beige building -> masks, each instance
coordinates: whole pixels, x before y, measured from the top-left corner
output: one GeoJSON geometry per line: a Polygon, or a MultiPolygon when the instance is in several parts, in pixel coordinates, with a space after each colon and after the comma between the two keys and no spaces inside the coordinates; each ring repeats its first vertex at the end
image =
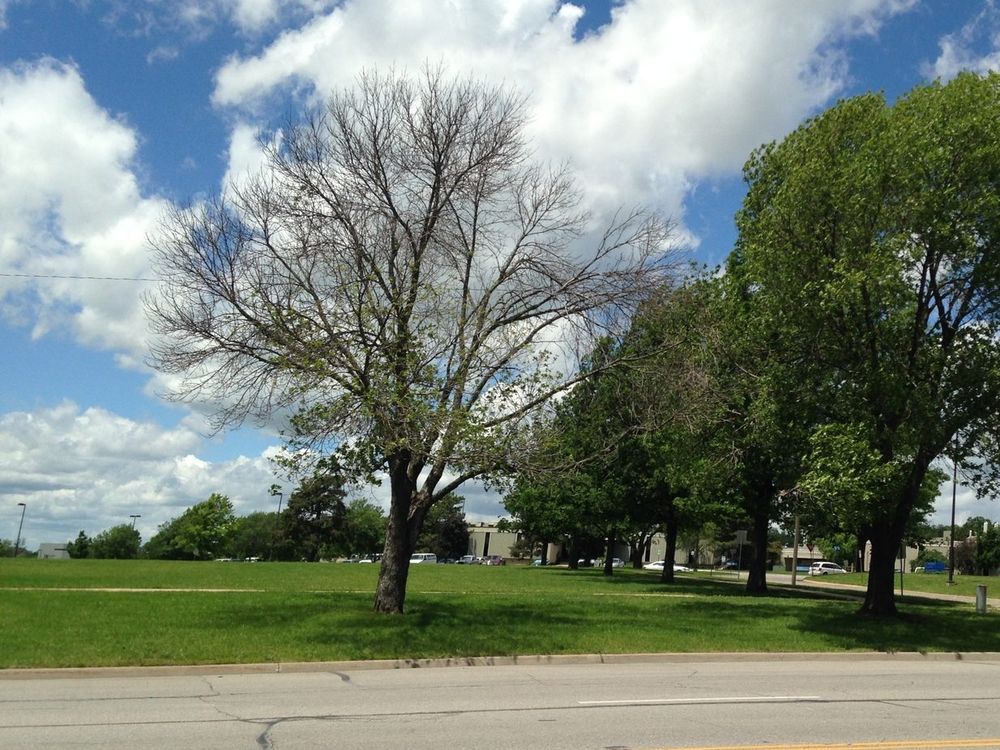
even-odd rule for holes
{"type": "Polygon", "coordinates": [[[511,557],[511,549],[518,540],[520,535],[515,532],[501,531],[495,524],[478,523],[469,525],[469,546],[468,553],[481,558],[491,555],[498,555],[506,559],[511,557]]]}
{"type": "Polygon", "coordinates": [[[69,559],[70,557],[66,547],[66,543],[41,543],[38,552],[38,559],[69,559]]]}

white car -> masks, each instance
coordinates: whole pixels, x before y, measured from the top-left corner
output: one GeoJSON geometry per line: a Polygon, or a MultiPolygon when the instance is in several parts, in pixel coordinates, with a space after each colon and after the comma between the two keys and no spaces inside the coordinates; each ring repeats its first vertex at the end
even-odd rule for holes
{"type": "MultiPolygon", "coordinates": [[[[662,571],[666,562],[662,561],[659,561],[648,563],[643,566],[644,569],[649,570],[662,571]]],[[[674,563],[673,568],[673,572],[692,572],[692,569],[686,566],[680,564],[674,563]]]]}
{"type": "Polygon", "coordinates": [[[840,574],[846,574],[847,571],[837,564],[832,562],[827,562],[813,562],[810,566],[808,575],[813,576],[817,575],[840,574]]]}

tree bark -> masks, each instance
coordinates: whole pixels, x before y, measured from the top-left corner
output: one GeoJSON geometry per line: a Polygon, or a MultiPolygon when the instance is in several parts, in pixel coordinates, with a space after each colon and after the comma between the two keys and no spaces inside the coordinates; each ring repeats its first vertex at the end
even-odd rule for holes
{"type": "Polygon", "coordinates": [[[770,500],[761,499],[755,506],[755,511],[752,521],[752,533],[753,555],[748,568],[748,577],[746,587],[747,593],[758,595],[767,594],[766,574],[768,555],[768,535],[770,527],[770,500]]]}
{"type": "Polygon", "coordinates": [[[666,583],[673,583],[675,579],[673,566],[676,555],[678,528],[677,530],[676,511],[672,497],[667,502],[665,508],[665,543],[664,564],[661,576],[661,582],[666,583]]]}
{"type": "Polygon", "coordinates": [[[607,542],[603,576],[613,576],[613,569],[614,549],[616,544],[617,538],[616,532],[613,530],[609,530],[607,536],[607,542]]]}
{"type": "Polygon", "coordinates": [[[867,529],[871,548],[871,557],[868,574],[868,585],[864,602],[860,610],[862,614],[877,616],[892,616],[897,614],[894,596],[894,581],[896,562],[904,537],[909,516],[916,504],[927,469],[939,451],[926,448],[920,451],[910,470],[909,475],[900,495],[895,500],[892,516],[888,519],[877,522],[867,529]]]}
{"type": "Polygon", "coordinates": [[[396,457],[390,463],[391,503],[374,605],[375,612],[387,614],[403,614],[410,558],[416,537],[411,538],[410,514],[414,491],[407,473],[408,462],[405,457],[396,457]]]}
{"type": "Polygon", "coordinates": [[[877,616],[892,616],[897,613],[894,597],[894,584],[895,562],[902,537],[902,532],[894,533],[890,524],[884,523],[872,527],[870,536],[871,548],[871,557],[868,575],[868,584],[865,598],[860,613],[877,616]]]}

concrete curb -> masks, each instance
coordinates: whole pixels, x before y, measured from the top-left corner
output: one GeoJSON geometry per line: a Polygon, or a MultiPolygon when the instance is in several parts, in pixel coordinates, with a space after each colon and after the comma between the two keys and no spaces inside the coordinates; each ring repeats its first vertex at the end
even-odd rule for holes
{"type": "Polygon", "coordinates": [[[430,668],[579,665],[584,664],[683,664],[704,662],[807,661],[964,661],[1000,663],[1000,652],[793,652],[727,652],[723,653],[661,653],[498,656],[387,660],[309,662],[129,667],[49,668],[0,670],[0,680],[79,679],[135,677],[156,677],[296,673],[334,673],[379,670],[430,668]]]}

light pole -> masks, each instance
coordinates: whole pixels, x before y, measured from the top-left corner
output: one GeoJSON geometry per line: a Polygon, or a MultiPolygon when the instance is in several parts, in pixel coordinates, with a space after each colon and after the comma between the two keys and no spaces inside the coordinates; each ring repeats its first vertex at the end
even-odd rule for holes
{"type": "Polygon", "coordinates": [[[130,514],[130,516],[129,516],[132,520],[131,527],[134,531],[135,525],[136,519],[140,518],[142,514],[130,514]]]}
{"type": "Polygon", "coordinates": [[[951,515],[951,528],[949,542],[949,568],[948,585],[954,585],[955,550],[954,549],[955,523],[957,482],[957,459],[953,451],[953,485],[951,515]]]}
{"type": "Polygon", "coordinates": [[[16,504],[22,508],[21,516],[16,539],[15,538],[14,557],[16,559],[18,553],[18,549],[22,530],[24,517],[26,509],[26,505],[23,501],[16,504]]]}
{"type": "Polygon", "coordinates": [[[272,539],[270,555],[270,560],[274,561],[274,546],[277,539],[280,520],[281,506],[283,498],[283,492],[280,490],[278,485],[275,484],[271,486],[270,491],[271,495],[279,497],[274,530],[272,535],[272,539]]]}

